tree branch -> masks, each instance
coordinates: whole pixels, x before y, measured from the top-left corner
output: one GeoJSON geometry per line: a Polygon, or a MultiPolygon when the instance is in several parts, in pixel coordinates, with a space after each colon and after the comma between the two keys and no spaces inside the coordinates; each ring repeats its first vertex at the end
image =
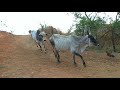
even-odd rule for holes
{"type": "Polygon", "coordinates": [[[94,16],[93,20],[94,22],[97,15],[97,13],[95,13],[95,18],[94,16]]]}
{"type": "Polygon", "coordinates": [[[85,11],[85,15],[90,22],[91,20],[88,16],[86,12],[85,11]]]}
{"type": "Polygon", "coordinates": [[[107,33],[111,31],[112,30],[108,30],[108,31],[104,33],[105,34],[101,36],[100,39],[106,35],[107,33]]]}

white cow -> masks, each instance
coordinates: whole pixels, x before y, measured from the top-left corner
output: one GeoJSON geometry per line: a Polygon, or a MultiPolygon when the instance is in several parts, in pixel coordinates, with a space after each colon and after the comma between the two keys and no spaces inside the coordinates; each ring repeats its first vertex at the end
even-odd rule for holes
{"type": "Polygon", "coordinates": [[[42,51],[43,49],[46,54],[46,49],[44,43],[45,40],[46,42],[46,38],[47,34],[42,30],[29,30],[29,32],[31,35],[32,39],[34,39],[37,44],[37,48],[38,46],[38,44],[41,50],[42,51]]]}

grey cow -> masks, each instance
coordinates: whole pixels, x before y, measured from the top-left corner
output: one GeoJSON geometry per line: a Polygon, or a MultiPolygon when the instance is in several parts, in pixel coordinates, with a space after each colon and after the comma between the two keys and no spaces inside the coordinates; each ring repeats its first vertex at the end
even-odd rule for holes
{"type": "Polygon", "coordinates": [[[94,46],[92,45],[98,46],[96,45],[100,46],[99,45],[96,40],[91,34],[90,36],[88,32],[88,35],[84,36],[80,36],[72,35],[67,36],[58,34],[54,34],[49,38],[51,45],[52,45],[54,54],[57,59],[58,63],[60,63],[60,57],[59,53],[61,50],[65,50],[63,51],[67,50],[70,51],[73,55],[74,64],[76,65],[75,58],[75,56],[79,56],[82,60],[84,67],[86,67],[85,61],[84,61],[82,56],[79,54],[81,53],[89,46],[94,46]]]}

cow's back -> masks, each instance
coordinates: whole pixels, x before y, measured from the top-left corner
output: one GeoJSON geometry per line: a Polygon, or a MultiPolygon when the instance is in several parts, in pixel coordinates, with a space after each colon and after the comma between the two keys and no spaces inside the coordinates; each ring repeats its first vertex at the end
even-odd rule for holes
{"type": "Polygon", "coordinates": [[[31,35],[34,40],[38,40],[36,38],[36,31],[31,31],[31,35]]]}

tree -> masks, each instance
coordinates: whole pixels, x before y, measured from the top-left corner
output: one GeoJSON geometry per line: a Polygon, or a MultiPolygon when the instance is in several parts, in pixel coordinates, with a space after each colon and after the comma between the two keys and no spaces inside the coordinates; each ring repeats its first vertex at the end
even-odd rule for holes
{"type": "Polygon", "coordinates": [[[89,14],[87,14],[87,12],[82,13],[78,12],[74,12],[76,13],[73,13],[75,17],[76,27],[75,33],[78,35],[85,35],[86,33],[86,31],[90,31],[91,33],[97,37],[97,30],[101,27],[106,23],[104,19],[104,18],[99,17],[98,14],[99,13],[101,12],[94,12],[93,14],[93,12],[89,14]]]}
{"type": "Polygon", "coordinates": [[[117,47],[117,43],[119,46],[120,42],[120,38],[119,40],[120,36],[120,12],[118,12],[117,11],[116,16],[114,21],[110,16],[105,13],[107,12],[88,12],[90,13],[86,12],[74,12],[71,14],[74,14],[75,20],[75,24],[76,22],[75,26],[76,28],[74,32],[77,34],[75,35],[80,35],[84,36],[86,34],[86,30],[87,31],[91,32],[92,35],[96,36],[97,40],[99,40],[103,43],[105,43],[105,44],[104,48],[105,47],[109,46],[112,47],[114,52],[116,52],[117,47]],[[108,25],[106,22],[108,22],[108,19],[110,21],[108,25]],[[103,14],[103,17],[102,17],[98,15],[103,14]]]}
{"type": "Polygon", "coordinates": [[[43,30],[48,27],[47,26],[45,23],[44,25],[40,23],[41,28],[38,28],[43,30]]]}
{"type": "Polygon", "coordinates": [[[72,33],[72,30],[74,26],[74,24],[71,24],[73,25],[69,27],[71,28],[69,28],[67,33],[68,35],[72,33]]]}
{"type": "Polygon", "coordinates": [[[120,33],[120,12],[117,12],[115,21],[113,21],[112,26],[112,30],[111,34],[112,32],[112,37],[111,38],[114,52],[116,52],[115,39],[115,35],[118,35],[119,37],[120,33]]]}

